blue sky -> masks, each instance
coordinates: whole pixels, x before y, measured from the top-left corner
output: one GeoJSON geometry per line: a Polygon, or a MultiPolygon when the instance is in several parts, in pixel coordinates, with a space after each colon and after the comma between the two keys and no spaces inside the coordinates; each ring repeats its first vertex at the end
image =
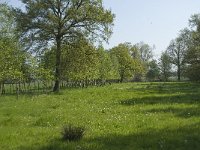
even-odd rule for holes
{"type": "Polygon", "coordinates": [[[116,17],[114,31],[112,38],[110,40],[110,46],[117,45],[118,43],[127,41],[128,42],[135,43],[143,41],[151,45],[155,44],[156,48],[154,51],[155,55],[159,55],[163,51],[165,50],[171,40],[177,36],[180,30],[188,26],[188,20],[192,14],[196,13],[200,13],[200,0],[104,0],[105,5],[107,8],[111,8],[114,13],[116,13],[116,17]]]}
{"type": "MultiPolygon", "coordinates": [[[[192,14],[200,13],[200,0],[104,0],[104,6],[107,8],[112,10],[112,12],[116,14],[115,23],[113,30],[113,34],[110,40],[109,39],[109,44],[104,44],[106,48],[110,48],[124,42],[130,42],[134,44],[138,42],[143,41],[151,46],[155,45],[156,49],[153,51],[157,58],[161,52],[165,50],[170,41],[177,36],[180,30],[188,26],[188,20],[192,14]]],[[[21,5],[19,0],[6,0],[11,4],[14,6],[20,7],[21,5]]],[[[1,1],[6,1],[4,0],[0,0],[1,1]]]]}

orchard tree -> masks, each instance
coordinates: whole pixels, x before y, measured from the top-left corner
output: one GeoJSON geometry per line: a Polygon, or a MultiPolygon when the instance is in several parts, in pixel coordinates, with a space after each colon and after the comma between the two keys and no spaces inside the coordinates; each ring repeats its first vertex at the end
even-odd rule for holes
{"type": "Polygon", "coordinates": [[[55,68],[55,51],[56,47],[54,46],[50,48],[45,50],[44,54],[40,57],[40,61],[39,63],[41,64],[39,64],[42,68],[46,69],[51,70],[51,72],[52,76],[55,68]]]}
{"type": "Polygon", "coordinates": [[[61,60],[62,76],[64,78],[75,80],[80,80],[88,82],[87,81],[89,80],[98,78],[98,54],[96,49],[92,43],[91,43],[86,39],[81,38],[79,39],[78,39],[69,45],[68,44],[64,45],[62,51],[63,51],[63,55],[61,60]]]}
{"type": "Polygon", "coordinates": [[[190,29],[191,35],[191,39],[188,41],[190,41],[188,50],[187,50],[185,58],[185,62],[187,63],[187,67],[186,74],[189,79],[195,81],[200,81],[200,14],[196,14],[192,16],[189,21],[190,23],[191,31],[190,29]]]}
{"type": "Polygon", "coordinates": [[[98,66],[99,74],[99,78],[103,84],[106,80],[111,79],[117,79],[119,78],[118,69],[118,64],[116,56],[114,59],[114,57],[112,58],[109,51],[104,50],[103,46],[99,46],[97,50],[98,54],[98,62],[99,60],[98,66]]]}
{"type": "Polygon", "coordinates": [[[153,49],[153,48],[147,44],[143,42],[141,42],[136,44],[135,43],[135,47],[139,50],[139,55],[142,61],[146,63],[148,63],[153,57],[153,51],[152,53],[153,49]]]}
{"type": "Polygon", "coordinates": [[[110,50],[111,54],[112,57],[116,57],[119,65],[118,70],[120,77],[120,82],[123,82],[124,80],[134,76],[134,74],[140,72],[141,68],[141,64],[140,63],[137,59],[133,59],[130,52],[131,52],[131,45],[128,43],[122,43],[124,44],[119,44],[119,45],[115,47],[110,50]]]}
{"type": "Polygon", "coordinates": [[[20,50],[16,42],[11,39],[4,37],[5,38],[0,38],[0,82],[2,82],[6,80],[17,80],[22,79],[22,74],[21,69],[22,63],[24,59],[23,54],[20,50]]]}
{"type": "Polygon", "coordinates": [[[142,79],[148,71],[150,66],[149,65],[151,64],[149,64],[153,58],[153,48],[147,44],[143,42],[142,42],[135,44],[132,49],[132,57],[134,58],[138,58],[136,59],[140,60],[141,63],[143,67],[143,71],[142,72],[135,75],[134,80],[139,81],[143,80],[142,79]]]}
{"type": "Polygon", "coordinates": [[[189,41],[191,38],[191,34],[189,30],[187,29],[185,29],[181,31],[179,35],[176,39],[171,41],[170,44],[167,49],[167,52],[170,58],[172,64],[176,66],[177,70],[177,76],[179,82],[181,79],[181,75],[183,74],[185,66],[185,56],[187,51],[189,47],[189,41]]]}
{"type": "Polygon", "coordinates": [[[98,59],[99,63],[98,65],[99,75],[99,79],[100,79],[102,83],[111,76],[112,64],[111,59],[109,55],[109,53],[104,50],[103,46],[99,46],[97,50],[98,50],[98,59]]]}
{"type": "Polygon", "coordinates": [[[187,66],[186,72],[187,78],[188,76],[190,80],[195,81],[200,81],[200,51],[199,46],[195,47],[194,47],[189,50],[186,55],[186,61],[188,65],[187,66]]]}
{"type": "Polygon", "coordinates": [[[160,61],[159,59],[159,64],[161,75],[162,80],[167,81],[168,81],[169,76],[170,78],[171,72],[172,67],[170,57],[166,51],[162,53],[161,56],[160,61]]]}
{"type": "Polygon", "coordinates": [[[149,81],[152,81],[159,80],[160,71],[159,66],[156,60],[153,60],[149,62],[149,68],[147,72],[146,77],[149,81]]]}
{"type": "MultiPolygon", "coordinates": [[[[61,66],[61,79],[66,80],[84,80],[88,79],[97,78],[98,74],[98,53],[95,47],[87,39],[81,38],[77,38],[65,44],[64,43],[62,47],[61,66]]],[[[43,68],[46,69],[53,71],[55,67],[55,58],[56,56],[55,51],[56,47],[54,46],[50,49],[46,49],[45,53],[42,57],[40,65],[42,69],[43,68]]]]}
{"type": "Polygon", "coordinates": [[[15,33],[15,23],[13,14],[11,10],[13,9],[7,5],[8,4],[2,3],[0,5],[0,88],[3,91],[4,82],[7,81],[17,81],[22,80],[23,77],[21,69],[22,63],[24,59],[25,59],[24,54],[21,50],[21,46],[19,45],[18,40],[15,33]]]}
{"type": "Polygon", "coordinates": [[[22,0],[25,6],[25,11],[19,9],[15,9],[18,28],[20,30],[22,30],[22,39],[27,42],[28,40],[33,49],[45,50],[45,48],[53,44],[56,46],[55,51],[55,83],[53,91],[58,93],[61,74],[61,64],[62,48],[64,43],[68,42],[71,38],[75,38],[83,36],[91,40],[95,40],[100,37],[100,39],[107,40],[110,35],[113,24],[113,20],[114,16],[111,11],[104,8],[102,4],[102,0],[22,0]]]}
{"type": "Polygon", "coordinates": [[[137,44],[135,44],[135,46],[134,44],[130,50],[131,55],[133,59],[138,59],[142,60],[141,57],[140,50],[137,44]]]}
{"type": "Polygon", "coordinates": [[[0,3],[0,32],[1,30],[0,34],[1,38],[3,37],[7,37],[14,38],[15,36],[15,25],[14,14],[12,12],[12,8],[5,3],[0,3]]]}

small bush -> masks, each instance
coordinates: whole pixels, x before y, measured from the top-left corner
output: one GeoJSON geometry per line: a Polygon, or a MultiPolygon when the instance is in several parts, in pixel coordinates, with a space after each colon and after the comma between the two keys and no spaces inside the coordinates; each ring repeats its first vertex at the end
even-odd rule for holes
{"type": "Polygon", "coordinates": [[[67,125],[63,127],[63,131],[61,132],[62,136],[62,139],[66,141],[79,141],[83,136],[85,132],[85,128],[84,127],[80,127],[69,125],[67,125]]]}

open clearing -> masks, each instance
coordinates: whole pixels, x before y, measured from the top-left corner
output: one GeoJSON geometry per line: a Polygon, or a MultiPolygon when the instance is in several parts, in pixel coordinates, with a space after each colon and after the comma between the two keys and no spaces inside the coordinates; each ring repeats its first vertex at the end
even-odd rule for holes
{"type": "Polygon", "coordinates": [[[31,96],[20,96],[17,101],[16,96],[0,96],[0,150],[90,150],[117,150],[158,149],[173,150],[175,149],[196,150],[200,149],[200,84],[194,83],[124,83],[122,84],[115,84],[102,87],[91,87],[83,89],[68,89],[61,91],[61,94],[55,95],[55,94],[31,96]],[[63,126],[68,123],[75,125],[86,127],[86,133],[82,140],[78,142],[65,142],[61,140],[61,131],[63,126]]]}

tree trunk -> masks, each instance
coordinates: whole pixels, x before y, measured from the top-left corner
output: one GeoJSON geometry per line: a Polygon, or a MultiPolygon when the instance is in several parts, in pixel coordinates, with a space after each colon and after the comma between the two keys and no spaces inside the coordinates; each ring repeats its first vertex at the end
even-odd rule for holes
{"type": "Polygon", "coordinates": [[[165,69],[163,70],[164,76],[164,81],[166,81],[166,83],[168,79],[167,78],[167,73],[165,69]]]}
{"type": "Polygon", "coordinates": [[[61,60],[61,37],[57,37],[56,40],[57,47],[56,52],[56,63],[55,70],[56,68],[55,73],[55,84],[53,90],[53,92],[59,92],[60,88],[60,79],[61,73],[60,75],[61,70],[60,72],[61,60]]]}
{"type": "Polygon", "coordinates": [[[180,81],[181,74],[181,70],[180,57],[180,49],[181,49],[179,44],[178,51],[178,52],[177,56],[178,54],[177,59],[178,59],[177,62],[177,73],[178,81],[180,81]]]}
{"type": "Polygon", "coordinates": [[[178,77],[178,81],[180,81],[181,76],[180,69],[180,65],[178,65],[177,75],[178,77]]]}
{"type": "Polygon", "coordinates": [[[181,71],[180,58],[178,54],[178,60],[177,69],[177,73],[178,81],[180,81],[181,75],[181,71]]]}
{"type": "Polygon", "coordinates": [[[124,79],[124,72],[121,72],[120,79],[120,83],[122,83],[124,79]]]}
{"type": "Polygon", "coordinates": [[[3,81],[2,85],[1,89],[2,88],[1,94],[3,94],[1,95],[5,94],[5,86],[3,81]]]}
{"type": "Polygon", "coordinates": [[[2,83],[0,81],[0,97],[2,94],[2,83]]]}

